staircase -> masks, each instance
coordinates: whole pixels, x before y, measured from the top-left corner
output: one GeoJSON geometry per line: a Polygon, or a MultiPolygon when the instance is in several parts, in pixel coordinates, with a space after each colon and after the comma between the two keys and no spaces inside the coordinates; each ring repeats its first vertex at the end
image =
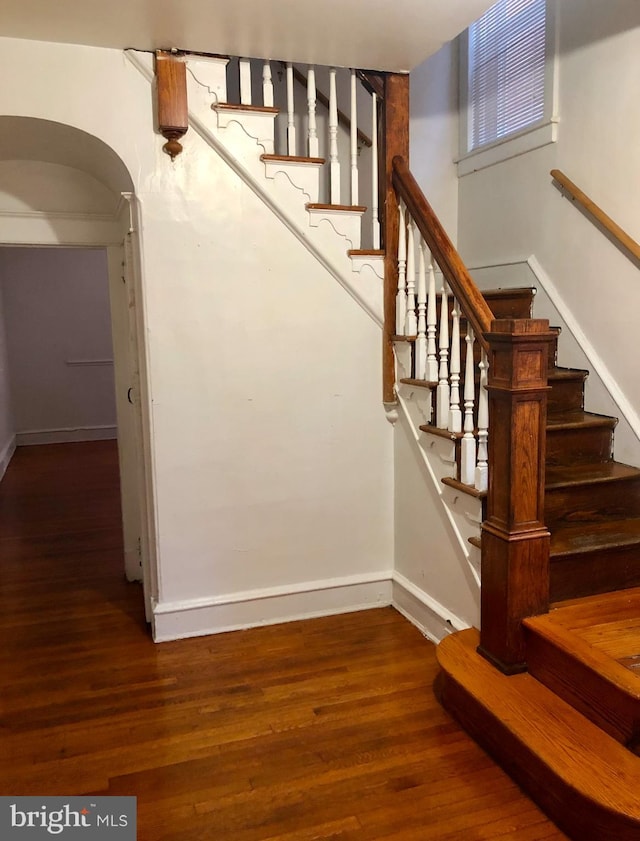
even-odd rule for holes
{"type": "MultiPolygon", "coordinates": [[[[226,104],[225,59],[194,70],[189,83],[190,124],[251,187],[383,329],[383,402],[399,403],[416,424],[423,451],[444,440],[452,449],[442,476],[434,477],[468,498],[483,535],[472,534],[464,551],[482,553],[482,634],[472,628],[446,636],[437,649],[441,670],[438,692],[443,704],[572,838],[590,841],[640,840],[640,597],[640,469],[613,460],[614,419],[584,411],[584,386],[589,372],[557,366],[559,331],[532,317],[532,289],[478,291],[408,170],[408,87],[401,78],[373,79],[373,89],[387,97],[381,112],[386,174],[380,201],[385,248],[360,249],[361,203],[320,202],[319,173],[325,161],[311,145],[308,156],[275,154],[272,97],[261,106],[226,104]],[[435,272],[439,269],[442,279],[436,296],[435,272]]],[[[151,67],[132,59],[149,79],[151,67]]]]}
{"type": "MultiPolygon", "coordinates": [[[[548,370],[549,391],[546,439],[545,523],[550,531],[550,612],[523,619],[527,673],[505,676],[478,653],[479,633],[473,629],[449,636],[439,645],[438,656],[442,671],[439,690],[442,703],[506,769],[572,839],[636,839],[640,837],[640,760],[637,755],[640,739],[640,470],[613,460],[613,433],[617,420],[584,411],[584,385],[589,372],[557,367],[555,345],[548,370]]],[[[523,290],[514,290],[512,296],[484,293],[496,317],[526,317],[533,298],[523,290]]],[[[424,426],[425,434],[440,434],[424,426]]],[[[453,479],[460,490],[466,486],[453,479]]]]}

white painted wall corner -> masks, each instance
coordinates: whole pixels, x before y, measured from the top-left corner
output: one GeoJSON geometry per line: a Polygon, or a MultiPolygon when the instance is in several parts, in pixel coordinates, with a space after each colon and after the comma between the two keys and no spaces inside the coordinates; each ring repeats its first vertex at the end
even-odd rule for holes
{"type": "Polygon", "coordinates": [[[4,476],[16,449],[16,438],[14,435],[0,452],[0,482],[4,476]]]}

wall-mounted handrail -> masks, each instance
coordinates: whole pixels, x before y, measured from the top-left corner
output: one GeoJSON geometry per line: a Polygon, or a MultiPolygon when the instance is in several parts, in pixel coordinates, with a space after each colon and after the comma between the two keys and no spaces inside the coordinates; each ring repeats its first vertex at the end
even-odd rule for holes
{"type": "Polygon", "coordinates": [[[621,246],[640,264],[640,244],[629,235],[588,196],[560,170],[554,169],[549,173],[564,189],[569,195],[572,200],[576,202],[590,214],[611,236],[621,246]]]}
{"type": "Polygon", "coordinates": [[[397,155],[393,160],[392,182],[397,194],[404,202],[441,270],[452,292],[461,305],[465,316],[472,326],[477,339],[486,351],[489,346],[484,334],[489,332],[494,316],[486,301],[472,279],[461,258],[409,169],[407,160],[397,155]]]}

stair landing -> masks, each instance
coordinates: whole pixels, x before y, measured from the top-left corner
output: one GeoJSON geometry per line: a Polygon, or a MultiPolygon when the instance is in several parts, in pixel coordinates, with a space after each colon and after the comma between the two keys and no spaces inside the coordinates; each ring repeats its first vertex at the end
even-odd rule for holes
{"type": "Polygon", "coordinates": [[[474,628],[448,636],[438,645],[437,654],[441,670],[440,687],[441,701],[480,744],[487,749],[523,788],[571,838],[582,841],[636,841],[640,836],[640,759],[528,673],[505,677],[476,652],[480,634],[474,628]]]}

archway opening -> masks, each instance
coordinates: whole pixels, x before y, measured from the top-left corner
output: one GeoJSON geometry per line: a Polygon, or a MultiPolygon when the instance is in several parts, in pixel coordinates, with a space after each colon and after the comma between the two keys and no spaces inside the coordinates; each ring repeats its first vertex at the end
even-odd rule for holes
{"type": "Polygon", "coordinates": [[[134,189],[133,180],[119,156],[101,140],[71,126],[28,117],[1,116],[0,127],[0,293],[5,292],[0,317],[0,473],[4,473],[17,446],[73,445],[80,454],[82,442],[118,440],[113,446],[119,476],[123,540],[123,569],[128,579],[143,581],[147,619],[150,596],[149,511],[146,498],[145,429],[141,411],[139,313],[136,308],[137,264],[137,240],[132,237],[131,199],[134,189]],[[26,308],[31,317],[28,329],[12,321],[26,308]],[[113,352],[109,353],[106,340],[109,333],[113,352]],[[34,376],[25,377],[25,365],[34,376]]]}

